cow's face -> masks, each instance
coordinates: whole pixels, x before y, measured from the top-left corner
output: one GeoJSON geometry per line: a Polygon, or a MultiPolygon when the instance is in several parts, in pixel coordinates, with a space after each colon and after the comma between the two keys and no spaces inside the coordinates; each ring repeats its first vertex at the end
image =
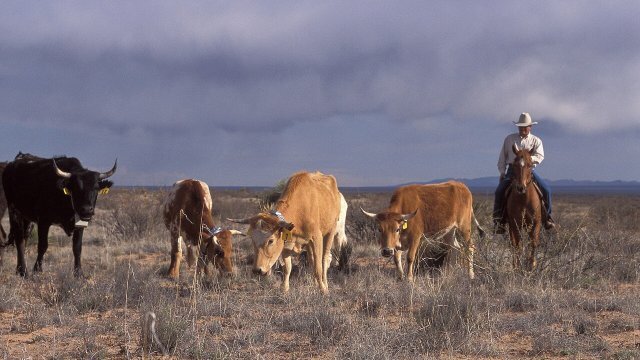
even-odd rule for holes
{"type": "Polygon", "coordinates": [[[69,173],[61,170],[56,165],[54,159],[54,166],[57,173],[60,178],[59,185],[62,191],[71,198],[71,204],[79,220],[90,221],[95,212],[95,204],[99,192],[110,188],[114,183],[105,179],[114,174],[116,167],[115,163],[112,170],[106,173],[102,173],[86,170],[69,173]]]}
{"type": "Polygon", "coordinates": [[[95,212],[95,206],[97,197],[100,191],[111,187],[113,183],[108,180],[99,180],[99,173],[90,171],[79,173],[75,173],[68,179],[64,179],[61,183],[64,192],[71,197],[71,201],[73,208],[80,220],[87,221],[91,220],[95,212]]]}
{"type": "Polygon", "coordinates": [[[395,251],[404,250],[400,241],[402,232],[408,229],[408,221],[416,215],[417,210],[409,214],[401,214],[393,212],[384,212],[376,214],[367,212],[362,210],[364,214],[376,220],[380,234],[379,238],[379,242],[381,249],[381,255],[387,257],[394,256],[395,251]]]}
{"type": "Polygon", "coordinates": [[[284,247],[284,241],[282,237],[282,230],[274,219],[270,219],[270,217],[265,217],[258,220],[250,227],[248,234],[251,238],[254,246],[255,260],[253,272],[257,274],[262,275],[267,274],[280,256],[284,247]]]}
{"type": "Polygon", "coordinates": [[[222,273],[229,275],[233,274],[234,269],[233,258],[232,235],[229,230],[224,230],[212,237],[211,237],[205,241],[205,248],[207,259],[213,262],[216,268],[222,273]]]}
{"type": "Polygon", "coordinates": [[[261,275],[265,275],[269,273],[271,268],[279,258],[284,248],[285,242],[285,238],[289,237],[294,226],[269,212],[262,212],[254,217],[243,219],[227,219],[230,221],[243,224],[249,224],[248,235],[252,240],[254,248],[254,255],[255,259],[253,273],[261,275]]]}

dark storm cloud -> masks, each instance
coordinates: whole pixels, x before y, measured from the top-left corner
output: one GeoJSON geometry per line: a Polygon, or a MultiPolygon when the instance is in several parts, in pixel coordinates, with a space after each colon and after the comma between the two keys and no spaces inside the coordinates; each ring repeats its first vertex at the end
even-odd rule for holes
{"type": "MultiPolygon", "coordinates": [[[[493,173],[497,143],[521,111],[529,111],[541,124],[537,133],[558,139],[571,134],[606,134],[640,129],[640,39],[639,8],[634,2],[585,3],[580,1],[492,2],[273,2],[63,2],[41,3],[19,1],[4,3],[0,16],[0,119],[5,123],[62,128],[117,136],[129,153],[165,158],[190,146],[199,151],[213,151],[217,165],[231,158],[259,168],[266,161],[263,149],[283,149],[277,158],[286,163],[293,151],[282,148],[281,136],[304,137],[306,132],[338,130],[351,135],[351,147],[366,147],[371,139],[356,139],[371,118],[376,118],[377,144],[380,150],[410,143],[384,135],[386,130],[415,136],[417,157],[452,154],[444,138],[477,143],[473,170],[479,175],[493,173]],[[215,151],[210,150],[201,134],[217,136],[215,151]]],[[[458,158],[437,170],[459,177],[458,158]]],[[[303,147],[295,150],[308,158],[312,151],[303,147]]],[[[369,167],[380,158],[362,159],[369,167]]],[[[139,169],[149,165],[150,161],[138,160],[139,169]]],[[[188,175],[195,167],[182,170],[188,175]]]]}

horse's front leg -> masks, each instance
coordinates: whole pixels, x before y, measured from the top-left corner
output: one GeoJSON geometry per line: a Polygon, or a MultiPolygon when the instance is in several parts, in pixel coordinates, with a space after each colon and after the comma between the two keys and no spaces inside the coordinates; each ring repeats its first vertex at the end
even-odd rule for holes
{"type": "Polygon", "coordinates": [[[527,261],[528,265],[528,270],[531,271],[535,270],[537,263],[535,254],[537,248],[539,244],[539,239],[541,228],[540,221],[532,226],[532,228],[529,233],[530,243],[530,249],[527,261]]]}
{"type": "Polygon", "coordinates": [[[521,267],[521,256],[522,250],[520,234],[519,230],[515,224],[509,223],[509,234],[512,252],[512,264],[514,269],[519,270],[521,267]]]}

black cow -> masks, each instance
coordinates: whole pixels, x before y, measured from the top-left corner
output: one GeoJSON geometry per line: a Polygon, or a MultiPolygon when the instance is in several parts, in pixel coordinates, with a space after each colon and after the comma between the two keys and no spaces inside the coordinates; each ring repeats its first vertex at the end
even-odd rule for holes
{"type": "MultiPolygon", "coordinates": [[[[1,179],[5,168],[8,162],[0,162],[0,220],[2,220],[7,209],[7,205],[2,183],[1,179]]],[[[5,244],[6,238],[6,234],[0,222],[0,252],[3,250],[1,249],[5,244]]],[[[0,264],[2,255],[1,253],[0,253],[0,264]]]]}
{"type": "Polygon", "coordinates": [[[32,222],[37,223],[38,229],[38,255],[33,270],[42,272],[42,259],[48,247],[48,231],[51,225],[59,225],[69,237],[73,234],[74,273],[77,277],[82,274],[80,257],[81,253],[83,231],[94,214],[96,201],[98,193],[111,187],[113,183],[106,179],[116,173],[117,159],[111,171],[101,173],[85,169],[77,158],[57,157],[50,159],[45,159],[27,154],[19,153],[14,161],[7,164],[2,177],[10,218],[9,243],[15,244],[17,252],[17,272],[22,276],[27,276],[26,263],[24,257],[25,242],[32,222]]]}

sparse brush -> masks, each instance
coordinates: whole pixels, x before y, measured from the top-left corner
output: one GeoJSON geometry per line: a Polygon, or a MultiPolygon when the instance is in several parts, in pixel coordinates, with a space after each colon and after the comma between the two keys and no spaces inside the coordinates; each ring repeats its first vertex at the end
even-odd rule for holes
{"type": "Polygon", "coordinates": [[[282,194],[284,190],[288,180],[286,179],[282,179],[272,188],[266,191],[259,195],[259,205],[260,209],[271,209],[275,204],[278,200],[282,194]]]}
{"type": "Polygon", "coordinates": [[[351,273],[352,269],[352,265],[350,262],[351,255],[353,250],[353,244],[348,243],[341,247],[338,253],[332,248],[332,256],[337,259],[337,263],[338,263],[337,267],[338,271],[340,271],[346,274],[351,273]]]}
{"type": "Polygon", "coordinates": [[[459,291],[450,291],[448,289],[421,299],[422,305],[415,313],[415,318],[424,337],[423,343],[426,350],[436,350],[469,348],[477,339],[478,334],[485,333],[492,328],[492,324],[488,316],[492,309],[488,306],[486,297],[480,293],[470,289],[459,291]]]}
{"type": "MultiPolygon", "coordinates": [[[[142,354],[140,316],[151,310],[157,315],[156,331],[169,357],[226,359],[243,358],[340,358],[356,359],[457,358],[526,358],[553,357],[631,359],[638,357],[635,332],[640,328],[640,303],[638,299],[640,252],[637,222],[629,216],[638,214],[638,198],[557,196],[555,218],[561,229],[556,233],[543,232],[538,269],[532,272],[513,272],[509,244],[505,237],[490,236],[476,241],[476,280],[470,280],[459,266],[447,271],[422,271],[412,283],[397,280],[393,259],[380,257],[376,224],[359,211],[360,206],[369,211],[379,211],[388,205],[389,193],[344,193],[350,207],[347,216],[348,247],[340,254],[334,254],[351,272],[333,271],[329,272],[329,295],[321,295],[308,268],[291,280],[296,283],[287,294],[281,292],[279,274],[257,278],[251,271],[254,250],[251,241],[234,242],[236,275],[231,278],[216,276],[194,280],[192,271],[184,271],[179,281],[168,280],[161,272],[169,263],[169,238],[160,215],[152,211],[166,191],[116,189],[99,200],[95,219],[86,231],[83,252],[86,278],[73,277],[70,239],[53,230],[44,271],[23,279],[15,275],[15,248],[8,247],[0,274],[0,312],[6,329],[0,332],[0,358],[126,358],[163,356],[158,346],[142,354]],[[121,230],[114,232],[114,212],[119,211],[121,230]]],[[[221,217],[245,217],[257,211],[260,193],[249,190],[227,190],[214,193],[214,207],[221,217]]],[[[491,222],[492,196],[475,196],[474,212],[483,225],[491,222]]],[[[37,241],[29,241],[27,263],[32,266],[37,250],[37,241]]]]}

